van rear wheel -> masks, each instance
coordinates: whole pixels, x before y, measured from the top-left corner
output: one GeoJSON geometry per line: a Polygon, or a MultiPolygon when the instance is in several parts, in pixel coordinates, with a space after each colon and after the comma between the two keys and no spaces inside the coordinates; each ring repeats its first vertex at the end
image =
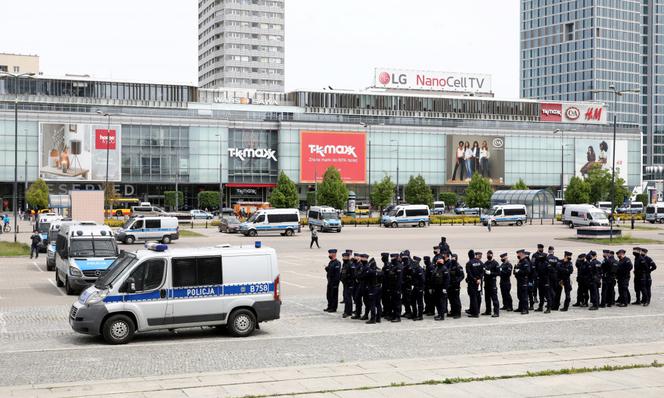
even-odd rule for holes
{"type": "Polygon", "coordinates": [[[171,240],[170,236],[167,235],[162,238],[162,243],[164,244],[168,244],[172,241],[171,240]]]}
{"type": "Polygon", "coordinates": [[[246,337],[252,334],[256,327],[256,318],[252,312],[246,309],[238,309],[240,310],[233,311],[230,316],[228,321],[227,328],[230,334],[236,337],[246,337]]]}
{"type": "MultiPolygon", "coordinates": [[[[516,226],[520,226],[524,223],[520,220],[517,220],[516,222],[516,226]]],[[[496,225],[495,222],[494,220],[494,225],[496,225]]]]}
{"type": "Polygon", "coordinates": [[[74,295],[75,293],[74,289],[71,286],[68,277],[67,278],[66,276],[64,285],[66,294],[69,295],[74,295]]]}
{"type": "Polygon", "coordinates": [[[288,229],[285,231],[285,235],[291,237],[289,236],[293,236],[294,232],[292,229],[288,229]]]}
{"type": "Polygon", "coordinates": [[[569,222],[568,225],[571,230],[572,228],[573,230],[574,226],[573,222],[569,222]]]}
{"type": "Polygon", "coordinates": [[[132,340],[135,331],[135,327],[133,321],[128,316],[121,314],[110,316],[105,322],[102,327],[102,334],[104,339],[107,343],[115,345],[118,344],[125,344],[132,340]]]}

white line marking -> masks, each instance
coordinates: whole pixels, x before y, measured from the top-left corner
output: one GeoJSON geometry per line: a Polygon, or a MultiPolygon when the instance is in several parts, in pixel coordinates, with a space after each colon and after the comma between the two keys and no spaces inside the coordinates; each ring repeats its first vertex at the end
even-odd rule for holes
{"type": "Polygon", "coordinates": [[[54,280],[49,278],[50,279],[47,279],[56,289],[61,295],[66,296],[66,294],[61,290],[63,289],[59,288],[54,280]]]}
{"type": "Polygon", "coordinates": [[[7,327],[6,329],[7,324],[5,319],[4,317],[4,313],[2,312],[0,312],[0,334],[6,334],[7,332],[7,327]]]}
{"type": "Polygon", "coordinates": [[[32,264],[41,272],[44,272],[38,265],[35,260],[34,262],[33,260],[32,264]]]}
{"type": "Polygon", "coordinates": [[[295,283],[283,281],[280,282],[286,285],[290,285],[301,288],[307,288],[306,286],[300,285],[295,283]]]}
{"type": "Polygon", "coordinates": [[[319,279],[325,279],[325,277],[318,275],[309,274],[305,273],[296,272],[296,271],[285,270],[281,272],[286,272],[302,276],[310,278],[319,279]]]}

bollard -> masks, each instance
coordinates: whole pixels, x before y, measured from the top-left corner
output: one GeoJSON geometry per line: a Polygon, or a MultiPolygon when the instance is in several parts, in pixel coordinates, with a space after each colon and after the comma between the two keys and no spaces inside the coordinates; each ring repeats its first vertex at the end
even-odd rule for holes
{"type": "Polygon", "coordinates": [[[634,218],[632,218],[631,223],[631,229],[634,230],[635,228],[635,223],[634,218]]]}
{"type": "Polygon", "coordinates": [[[206,230],[208,227],[208,222],[206,218],[205,226],[206,230]]]}
{"type": "Polygon", "coordinates": [[[543,218],[540,218],[541,224],[542,226],[543,224],[543,218]]]}

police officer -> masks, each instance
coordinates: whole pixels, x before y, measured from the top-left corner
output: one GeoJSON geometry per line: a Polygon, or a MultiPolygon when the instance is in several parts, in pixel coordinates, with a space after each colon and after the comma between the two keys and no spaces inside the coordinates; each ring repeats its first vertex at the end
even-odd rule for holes
{"type": "Polygon", "coordinates": [[[588,262],[586,259],[586,254],[579,254],[576,261],[575,265],[577,269],[577,302],[572,306],[579,307],[587,307],[589,299],[589,273],[588,262]]]}
{"type": "Polygon", "coordinates": [[[411,263],[412,286],[411,299],[412,319],[415,321],[423,320],[424,305],[423,300],[423,292],[425,284],[425,280],[424,269],[420,266],[421,258],[417,256],[414,256],[411,263]]]}
{"type": "Polygon", "coordinates": [[[365,284],[367,293],[367,305],[370,318],[365,322],[368,324],[380,323],[381,315],[381,308],[378,299],[378,279],[380,270],[378,268],[374,259],[368,260],[368,254],[361,254],[361,262],[367,262],[366,269],[364,273],[365,284]]]}
{"type": "Polygon", "coordinates": [[[548,254],[544,254],[543,248],[540,249],[538,244],[538,252],[533,255],[535,262],[535,266],[537,274],[537,288],[539,292],[539,305],[535,312],[542,312],[546,301],[546,309],[543,313],[550,313],[552,302],[550,284],[550,272],[551,264],[557,264],[558,259],[554,254],[554,248],[549,245],[548,254]]]}
{"type": "Polygon", "coordinates": [[[462,307],[460,299],[461,282],[465,279],[464,268],[458,263],[458,254],[451,254],[450,259],[447,265],[450,275],[450,286],[447,293],[450,306],[450,311],[449,315],[458,320],[461,317],[462,307]]]}
{"type": "Polygon", "coordinates": [[[389,321],[392,319],[391,295],[391,291],[389,285],[389,276],[391,273],[391,266],[390,260],[389,253],[381,253],[381,261],[383,262],[383,266],[381,271],[382,277],[382,282],[381,297],[383,318],[389,321]]]}
{"type": "Polygon", "coordinates": [[[370,306],[369,305],[370,296],[370,292],[367,284],[369,279],[367,273],[369,270],[369,259],[367,254],[363,253],[360,256],[360,262],[362,266],[362,298],[365,309],[364,315],[360,319],[365,321],[369,319],[370,306]]]}
{"type": "Polygon", "coordinates": [[[565,293],[565,300],[563,306],[564,307],[559,310],[563,312],[568,310],[571,299],[571,275],[574,270],[572,262],[571,263],[572,253],[568,251],[565,251],[563,260],[558,262],[557,267],[557,273],[556,294],[555,303],[559,306],[563,289],[565,293]]]}
{"type": "MultiPolygon", "coordinates": [[[[450,253],[451,252],[450,247],[446,240],[446,236],[442,236],[439,245],[439,249],[441,254],[446,252],[450,253]]],[[[437,259],[434,262],[435,265],[435,262],[437,259]]]]}
{"type": "Polygon", "coordinates": [[[470,301],[470,307],[468,311],[466,311],[469,317],[477,318],[479,317],[481,300],[482,284],[484,272],[483,265],[481,261],[482,253],[480,252],[471,250],[469,253],[469,260],[466,266],[466,273],[467,291],[470,301]]]}
{"type": "Polygon", "coordinates": [[[500,304],[498,299],[497,278],[500,274],[500,267],[497,261],[493,257],[493,252],[489,249],[487,252],[487,260],[484,264],[484,285],[485,311],[482,315],[490,315],[493,317],[498,317],[500,304]],[[493,304],[493,314],[491,310],[493,304]]]}
{"type": "Polygon", "coordinates": [[[601,263],[597,259],[597,253],[594,251],[590,251],[586,257],[588,264],[588,272],[590,277],[588,280],[589,285],[591,306],[588,310],[597,310],[599,302],[599,291],[601,283],[601,263]]]}
{"type": "Polygon", "coordinates": [[[430,316],[434,315],[435,307],[433,296],[432,274],[435,267],[437,259],[441,257],[440,254],[440,250],[439,246],[433,246],[433,262],[429,256],[423,256],[425,268],[424,276],[425,280],[424,297],[424,311],[425,315],[430,316]]]}
{"type": "Polygon", "coordinates": [[[327,290],[326,294],[327,298],[327,308],[323,311],[332,313],[336,312],[338,306],[339,296],[338,298],[339,289],[339,285],[341,278],[341,264],[337,259],[337,249],[329,249],[328,252],[329,262],[325,269],[327,277],[327,290]]]}
{"type": "Polygon", "coordinates": [[[404,312],[402,316],[408,319],[411,319],[413,315],[412,306],[411,308],[412,300],[413,278],[413,270],[412,266],[413,264],[411,259],[409,250],[405,250],[400,253],[401,261],[403,268],[402,300],[402,303],[404,307],[404,312]]]}
{"type": "Polygon", "coordinates": [[[343,299],[344,309],[342,317],[344,318],[352,316],[352,311],[354,288],[354,273],[353,264],[350,259],[352,252],[351,250],[346,250],[342,255],[341,282],[343,285],[343,299]]]}
{"type": "Polygon", "coordinates": [[[523,315],[528,314],[529,308],[529,284],[528,279],[531,272],[531,265],[529,257],[524,249],[521,249],[516,252],[519,261],[514,268],[514,273],[517,283],[518,310],[523,315]]]}
{"type": "Polygon", "coordinates": [[[633,247],[634,263],[634,283],[633,283],[635,294],[636,300],[631,304],[636,305],[641,305],[642,290],[642,284],[644,268],[643,259],[641,255],[641,247],[633,247]]]}
{"type": "Polygon", "coordinates": [[[549,286],[549,296],[551,299],[551,309],[557,311],[560,307],[560,301],[556,299],[556,287],[560,287],[558,284],[558,277],[557,273],[558,269],[558,265],[562,261],[555,255],[553,246],[549,246],[549,253],[547,257],[548,270],[549,286]]]}
{"type": "Polygon", "coordinates": [[[615,303],[615,289],[617,273],[617,263],[614,251],[609,250],[605,250],[605,258],[601,265],[602,273],[602,285],[600,305],[601,308],[608,307],[612,307],[615,303]]]}
{"type": "Polygon", "coordinates": [[[360,253],[355,252],[352,260],[355,264],[354,271],[354,288],[355,286],[353,301],[355,305],[355,310],[354,314],[350,319],[361,319],[362,315],[363,303],[363,299],[365,295],[364,274],[365,269],[360,257],[360,253]]]}
{"type": "Polygon", "coordinates": [[[641,248],[642,258],[643,256],[644,269],[643,267],[644,275],[642,282],[643,286],[642,291],[642,298],[643,306],[649,306],[651,299],[651,295],[652,279],[651,274],[657,267],[655,263],[650,256],[647,256],[648,250],[644,248],[641,248]]]}
{"type": "Polygon", "coordinates": [[[625,255],[626,253],[624,249],[620,249],[617,253],[618,258],[617,273],[618,294],[617,307],[625,307],[629,305],[631,301],[631,298],[629,290],[629,283],[631,271],[633,267],[631,260],[625,255]]]}
{"type": "Polygon", "coordinates": [[[390,303],[391,315],[390,313],[391,322],[400,322],[402,304],[401,299],[403,279],[403,267],[399,259],[399,254],[393,253],[389,255],[391,259],[390,266],[390,272],[387,276],[387,283],[390,290],[390,303]]]}
{"type": "MultiPolygon", "coordinates": [[[[545,267],[546,259],[547,255],[544,251],[544,245],[540,243],[537,246],[537,251],[532,255],[531,260],[531,273],[529,276],[529,294],[530,310],[534,310],[534,303],[537,303],[538,301],[537,291],[539,286],[539,273],[540,267],[545,267]]],[[[542,304],[540,302],[540,307],[542,304]]]]}
{"type": "Polygon", "coordinates": [[[511,277],[513,270],[513,265],[509,262],[507,253],[503,253],[500,255],[501,263],[499,266],[500,278],[500,283],[501,297],[503,304],[502,309],[508,311],[513,311],[513,302],[511,294],[511,277]]]}
{"type": "Polygon", "coordinates": [[[447,290],[450,284],[450,272],[451,262],[449,253],[445,252],[442,257],[438,257],[432,274],[432,282],[435,305],[437,314],[433,319],[437,321],[441,321],[445,319],[445,315],[447,312],[447,290]]]}

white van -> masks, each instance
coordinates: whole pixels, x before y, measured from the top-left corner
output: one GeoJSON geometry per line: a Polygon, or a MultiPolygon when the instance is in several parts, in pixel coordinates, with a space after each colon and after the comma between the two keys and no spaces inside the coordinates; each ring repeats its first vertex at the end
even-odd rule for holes
{"type": "Polygon", "coordinates": [[[156,216],[166,213],[162,208],[156,206],[152,206],[149,202],[143,202],[138,206],[131,206],[131,212],[132,216],[141,216],[139,215],[148,216],[156,216]]]}
{"type": "Polygon", "coordinates": [[[382,217],[381,222],[385,227],[390,227],[395,228],[408,225],[413,226],[423,227],[429,224],[430,220],[430,211],[428,205],[397,205],[388,213],[382,217]]]}
{"type": "MultiPolygon", "coordinates": [[[[46,254],[47,252],[47,262],[46,260],[47,271],[53,271],[55,268],[55,259],[56,245],[57,237],[62,226],[64,225],[75,224],[80,223],[77,221],[73,221],[70,219],[63,219],[54,221],[50,225],[48,236],[48,244],[46,254]]],[[[97,223],[92,222],[89,222],[91,226],[97,223]]]]}
{"type": "Polygon", "coordinates": [[[332,231],[341,232],[342,227],[342,223],[339,217],[339,212],[334,208],[327,206],[312,206],[307,213],[307,225],[316,227],[322,231],[332,231]]]}
{"type": "Polygon", "coordinates": [[[647,205],[645,215],[645,219],[651,223],[655,223],[656,222],[660,223],[664,223],[664,203],[658,202],[659,203],[647,205]]]}
{"type": "Polygon", "coordinates": [[[66,294],[73,294],[86,288],[106,272],[118,255],[118,248],[112,232],[108,226],[96,224],[91,225],[69,224],[61,227],[56,240],[55,267],[55,279],[58,287],[65,287],[66,294]]]}
{"type": "Polygon", "coordinates": [[[609,221],[606,214],[603,210],[599,209],[592,205],[583,204],[581,205],[565,205],[565,221],[570,228],[574,228],[576,226],[609,226],[609,221]]]}
{"type": "Polygon", "coordinates": [[[433,201],[433,206],[431,210],[431,213],[435,215],[441,215],[445,213],[446,205],[444,201],[433,201]]]}
{"type": "Polygon", "coordinates": [[[527,221],[527,210],[525,205],[509,204],[502,205],[497,205],[493,207],[490,214],[481,216],[482,224],[486,226],[490,221],[492,225],[504,224],[521,226],[527,221]]]}
{"type": "Polygon", "coordinates": [[[611,211],[612,205],[610,201],[600,201],[599,203],[598,201],[596,207],[603,211],[608,215],[612,214],[611,213],[611,211]]]}
{"type": "Polygon", "coordinates": [[[259,323],[280,318],[281,304],[279,270],[275,249],[262,247],[258,241],[253,248],[222,246],[203,248],[170,249],[164,244],[146,243],[147,250],[140,250],[133,253],[123,252],[113,264],[109,272],[81,294],[70,310],[69,317],[70,325],[76,332],[102,336],[109,344],[121,344],[129,342],[135,333],[151,330],[209,326],[225,326],[232,335],[241,337],[248,336],[257,328],[259,323]]]}
{"type": "Polygon", "coordinates": [[[47,249],[49,241],[48,236],[50,228],[51,223],[63,219],[63,217],[54,213],[43,213],[38,216],[36,225],[36,229],[41,239],[41,242],[39,246],[39,252],[47,252],[47,249]]]}
{"type": "Polygon", "coordinates": [[[178,219],[174,217],[146,216],[140,216],[128,219],[121,228],[116,233],[116,239],[126,244],[132,244],[136,241],[156,240],[165,243],[169,243],[173,240],[179,239],[179,230],[178,219]]]}
{"type": "Polygon", "coordinates": [[[240,224],[239,231],[246,236],[255,236],[260,233],[280,232],[282,235],[291,236],[296,232],[300,232],[300,218],[298,209],[260,209],[250,217],[247,221],[240,224]]]}
{"type": "Polygon", "coordinates": [[[638,214],[643,213],[644,209],[644,207],[643,202],[642,202],[633,201],[628,204],[626,204],[622,206],[617,209],[616,210],[617,213],[634,214],[638,214]]]}

